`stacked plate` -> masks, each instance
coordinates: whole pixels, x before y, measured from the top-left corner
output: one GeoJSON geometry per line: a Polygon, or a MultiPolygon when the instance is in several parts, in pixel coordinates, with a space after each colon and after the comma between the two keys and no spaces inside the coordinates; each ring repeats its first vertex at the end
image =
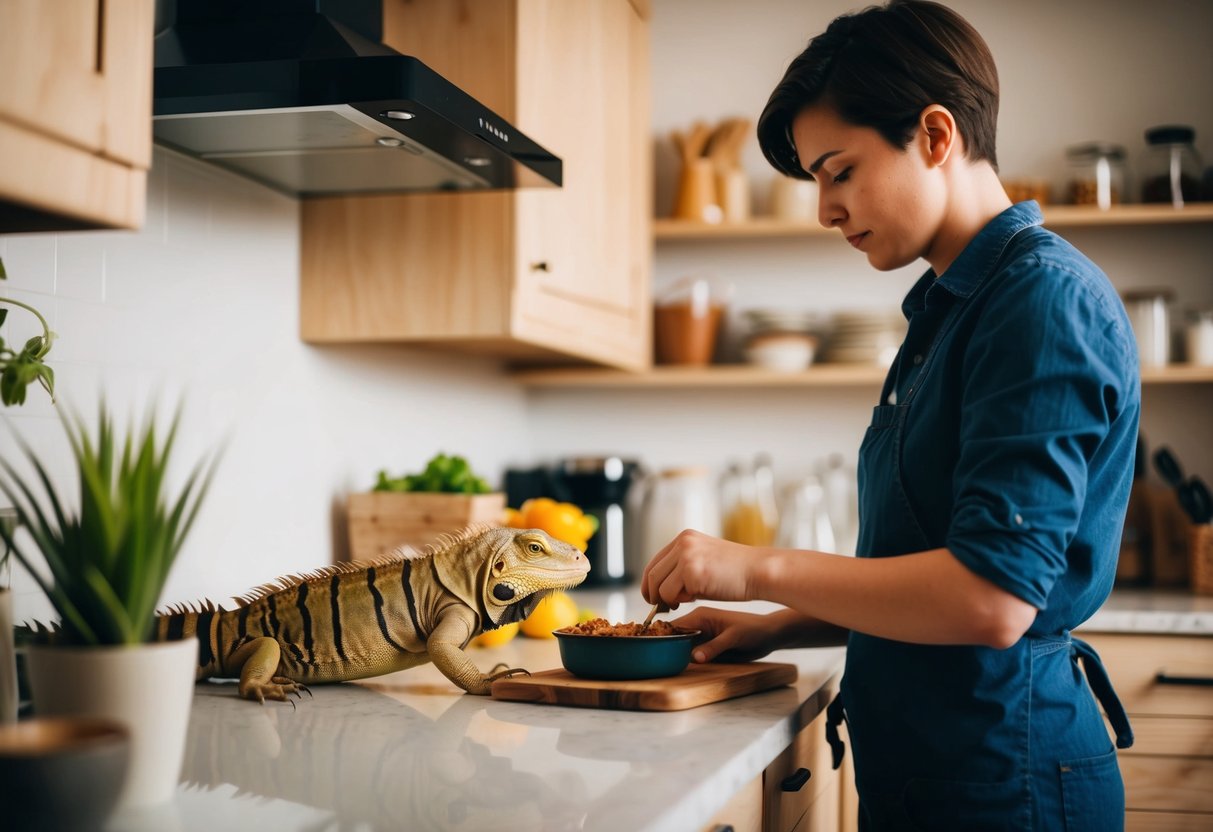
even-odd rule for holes
{"type": "Polygon", "coordinates": [[[906,333],[907,322],[899,309],[891,310],[842,312],[833,316],[833,325],[824,360],[837,363],[872,364],[887,367],[891,364],[906,333]]]}

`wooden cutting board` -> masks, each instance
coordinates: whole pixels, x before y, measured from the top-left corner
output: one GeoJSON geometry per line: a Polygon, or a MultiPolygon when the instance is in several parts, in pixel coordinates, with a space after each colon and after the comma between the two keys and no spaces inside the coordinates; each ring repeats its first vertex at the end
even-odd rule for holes
{"type": "Polygon", "coordinates": [[[665,711],[682,710],[766,690],[795,682],[799,671],[793,664],[767,662],[754,662],[741,664],[692,664],[678,676],[643,680],[596,680],[579,678],[562,669],[538,672],[532,675],[498,679],[492,683],[491,694],[496,699],[610,709],[665,711]]]}

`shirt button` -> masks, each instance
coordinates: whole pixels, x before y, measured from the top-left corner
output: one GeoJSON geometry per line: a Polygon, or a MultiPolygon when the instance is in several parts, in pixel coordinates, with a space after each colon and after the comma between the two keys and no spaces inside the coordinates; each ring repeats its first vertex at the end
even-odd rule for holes
{"type": "Polygon", "coordinates": [[[1014,518],[1017,525],[1023,525],[1023,519],[1020,514],[1016,514],[1014,518]]]}
{"type": "Polygon", "coordinates": [[[913,358],[913,364],[918,365],[922,363],[924,359],[923,355],[919,354],[915,354],[913,358]]]}

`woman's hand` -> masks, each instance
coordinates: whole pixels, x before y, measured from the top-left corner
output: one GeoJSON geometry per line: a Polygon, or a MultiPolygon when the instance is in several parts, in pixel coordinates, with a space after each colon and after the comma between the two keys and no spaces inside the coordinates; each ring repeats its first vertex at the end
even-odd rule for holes
{"type": "Polygon", "coordinates": [[[757,660],[780,647],[778,627],[774,625],[769,616],[705,607],[699,607],[682,617],[670,622],[680,628],[701,630],[703,641],[695,646],[692,653],[694,661],[700,663],[713,661],[718,658],[730,662],[745,662],[757,660]]]}
{"type": "Polygon", "coordinates": [[[641,584],[642,595],[648,603],[663,601],[673,610],[681,603],[702,599],[725,601],[752,600],[751,590],[754,568],[759,558],[757,550],[691,530],[684,530],[654,556],[645,568],[641,584]]]}

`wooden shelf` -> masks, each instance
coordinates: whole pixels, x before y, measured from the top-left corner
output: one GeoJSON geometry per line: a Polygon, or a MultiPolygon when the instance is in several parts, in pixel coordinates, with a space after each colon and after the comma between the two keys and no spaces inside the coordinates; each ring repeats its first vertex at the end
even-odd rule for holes
{"type": "MultiPolygon", "coordinates": [[[[1125,205],[1106,210],[1085,206],[1047,206],[1043,208],[1045,226],[1052,228],[1074,228],[1089,227],[1213,223],[1213,203],[1197,203],[1178,210],[1166,205],[1125,205]]],[[[653,232],[655,241],[766,238],[809,236],[841,236],[836,230],[824,228],[815,221],[790,221],[767,217],[759,217],[743,223],[718,224],[662,218],[653,221],[653,232]]]]}
{"type": "MultiPolygon", "coordinates": [[[[511,377],[523,385],[532,388],[615,388],[664,389],[717,388],[878,387],[885,379],[886,369],[877,366],[838,364],[819,364],[801,372],[789,373],[767,370],[746,365],[717,365],[706,367],[660,366],[641,372],[587,368],[564,368],[516,371],[511,377]]],[[[1196,366],[1179,364],[1160,369],[1143,370],[1142,378],[1143,384],[1198,384],[1213,383],[1213,367],[1196,366]]]]}

